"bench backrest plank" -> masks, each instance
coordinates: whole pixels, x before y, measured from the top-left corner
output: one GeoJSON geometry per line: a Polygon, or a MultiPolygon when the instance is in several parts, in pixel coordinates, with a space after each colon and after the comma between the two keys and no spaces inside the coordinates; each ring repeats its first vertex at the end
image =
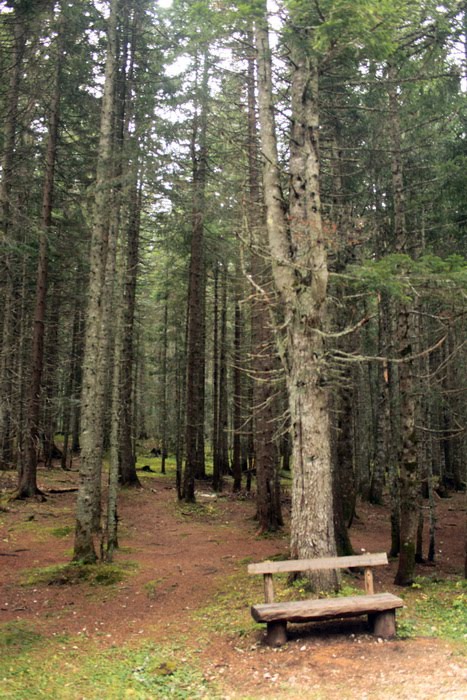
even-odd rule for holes
{"type": "Polygon", "coordinates": [[[383,553],[356,555],[340,557],[329,557],[316,559],[302,560],[268,561],[248,565],[248,574],[267,574],[299,572],[316,570],[337,569],[357,567],[365,567],[383,565],[388,564],[387,553],[383,553]]]}

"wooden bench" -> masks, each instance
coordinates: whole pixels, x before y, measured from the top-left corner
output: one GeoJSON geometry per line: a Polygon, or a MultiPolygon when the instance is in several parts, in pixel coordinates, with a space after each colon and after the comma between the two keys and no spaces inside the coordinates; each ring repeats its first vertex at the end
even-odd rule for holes
{"type": "Polygon", "coordinates": [[[252,606],[251,613],[256,622],[267,624],[266,643],[271,646],[280,646],[287,641],[287,622],[297,623],[363,615],[368,615],[368,621],[375,635],[384,638],[392,638],[395,634],[395,609],[403,606],[402,599],[389,593],[375,594],[372,567],[388,563],[386,552],[342,557],[332,557],[308,560],[268,561],[248,565],[248,574],[262,574],[264,578],[265,603],[252,606]],[[365,594],[354,596],[320,599],[313,599],[290,602],[274,602],[273,574],[282,573],[293,573],[331,569],[346,569],[355,567],[364,568],[365,594]]]}

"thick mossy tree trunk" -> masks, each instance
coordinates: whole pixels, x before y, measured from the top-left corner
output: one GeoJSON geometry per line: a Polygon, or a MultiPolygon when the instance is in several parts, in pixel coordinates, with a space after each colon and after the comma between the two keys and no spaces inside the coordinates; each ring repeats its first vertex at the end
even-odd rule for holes
{"type": "Polygon", "coordinates": [[[120,0],[112,0],[108,25],[108,38],[104,90],[101,111],[101,119],[90,252],[90,264],[81,401],[81,445],[80,478],[77,502],[75,538],[73,559],[85,562],[94,562],[97,557],[93,536],[95,528],[95,503],[96,481],[101,471],[103,432],[103,416],[100,397],[101,389],[97,382],[102,364],[100,342],[102,335],[102,309],[109,231],[108,215],[111,210],[113,165],[112,157],[115,89],[118,69],[117,56],[117,31],[120,0]]]}
{"type": "MultiPolygon", "coordinates": [[[[262,22],[258,22],[256,32],[258,55],[258,72],[261,143],[263,155],[263,181],[269,243],[275,284],[282,302],[287,336],[284,356],[293,435],[293,474],[291,536],[291,556],[299,558],[310,558],[336,555],[333,514],[332,472],[329,411],[329,393],[326,381],[326,362],[322,331],[325,320],[328,276],[327,259],[320,204],[319,118],[318,94],[319,70],[315,57],[307,52],[302,42],[295,42],[290,34],[292,112],[292,129],[290,147],[290,190],[288,223],[285,216],[280,182],[273,111],[271,65],[267,29],[262,22]]],[[[312,577],[312,585],[319,590],[330,590],[338,585],[337,571],[326,571],[312,577]]]]}

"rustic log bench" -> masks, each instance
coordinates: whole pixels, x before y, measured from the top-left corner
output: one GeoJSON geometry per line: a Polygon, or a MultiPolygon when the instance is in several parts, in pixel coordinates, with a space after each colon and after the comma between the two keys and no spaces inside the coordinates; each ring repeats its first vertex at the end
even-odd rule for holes
{"type": "Polygon", "coordinates": [[[395,636],[395,609],[404,606],[401,598],[389,593],[375,594],[372,567],[388,563],[386,552],[340,557],[332,557],[308,560],[268,561],[248,565],[248,574],[262,574],[264,578],[265,603],[252,606],[251,613],[256,622],[267,624],[266,643],[271,646],[280,646],[287,641],[287,622],[295,623],[368,615],[368,621],[373,632],[377,637],[388,638],[395,636]],[[365,594],[355,596],[274,603],[273,573],[296,573],[317,570],[353,568],[364,568],[365,594]]]}

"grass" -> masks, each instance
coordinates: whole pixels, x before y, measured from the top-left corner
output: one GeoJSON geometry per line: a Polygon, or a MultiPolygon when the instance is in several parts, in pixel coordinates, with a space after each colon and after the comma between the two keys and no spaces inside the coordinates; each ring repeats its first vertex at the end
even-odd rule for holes
{"type": "Polygon", "coordinates": [[[62,526],[56,527],[51,529],[50,534],[55,537],[58,538],[65,538],[72,534],[74,531],[74,527],[70,525],[64,525],[66,526],[62,526]]]}
{"type": "Polygon", "coordinates": [[[223,581],[209,604],[201,608],[192,615],[201,622],[201,627],[207,640],[213,632],[218,633],[226,633],[231,636],[242,637],[258,629],[257,625],[253,620],[250,613],[250,606],[263,600],[263,583],[260,577],[248,576],[242,566],[242,570],[233,574],[223,581]]]}
{"type": "Polygon", "coordinates": [[[405,638],[414,637],[434,637],[462,643],[467,648],[467,580],[438,580],[426,578],[419,578],[403,596],[407,607],[398,614],[398,635],[405,638]]]}
{"type": "MultiPolygon", "coordinates": [[[[193,616],[199,623],[196,641],[191,643],[181,638],[166,645],[144,643],[137,647],[121,646],[103,650],[96,645],[92,639],[45,637],[30,624],[17,622],[0,626],[0,665],[1,697],[7,700],[44,700],[52,697],[58,700],[74,700],[79,697],[88,700],[124,700],[131,698],[142,700],[173,698],[179,700],[217,699],[223,696],[216,684],[205,679],[195,653],[211,641],[213,633],[233,637],[249,637],[257,628],[249,613],[249,604],[262,600],[262,578],[247,576],[242,563],[242,569],[222,581],[210,604],[194,612],[193,616]]],[[[461,581],[420,579],[405,595],[407,606],[398,617],[400,637],[424,636],[436,637],[456,642],[466,641],[466,608],[467,582],[461,581]]],[[[296,595],[295,587],[287,587],[286,581],[280,581],[278,587],[279,593],[296,595]]],[[[157,590],[160,580],[148,581],[148,592],[157,590]]],[[[352,586],[345,593],[355,592],[352,586]]],[[[453,645],[453,650],[460,649],[460,645],[453,645]]]]}
{"type": "Polygon", "coordinates": [[[73,585],[84,583],[96,586],[108,586],[113,585],[122,581],[131,569],[134,569],[136,565],[128,562],[120,565],[105,563],[87,564],[86,565],[73,562],[49,567],[26,570],[23,574],[21,581],[21,585],[25,586],[48,585],[73,585]]]}
{"type": "Polygon", "coordinates": [[[103,650],[95,646],[92,641],[80,638],[54,645],[45,641],[41,648],[27,653],[21,653],[15,658],[10,654],[2,655],[0,662],[0,677],[2,681],[1,698],[7,700],[36,700],[53,698],[57,700],[75,700],[80,697],[89,700],[122,700],[129,698],[140,700],[171,698],[178,700],[196,700],[202,698],[219,698],[214,686],[209,687],[197,665],[182,647],[145,644],[138,648],[122,647],[103,650]]]}
{"type": "Polygon", "coordinates": [[[2,657],[9,653],[17,653],[30,650],[33,647],[43,642],[43,635],[36,631],[30,623],[22,621],[15,621],[6,623],[0,626],[0,656],[2,657]]]}
{"type": "Polygon", "coordinates": [[[150,580],[144,584],[144,589],[147,596],[150,600],[157,600],[158,592],[164,581],[163,577],[158,579],[150,580]]]}
{"type": "Polygon", "coordinates": [[[208,504],[196,503],[191,504],[187,503],[176,503],[174,505],[176,517],[180,520],[185,521],[189,519],[193,519],[200,522],[204,522],[214,520],[219,517],[219,510],[215,504],[209,503],[208,504]]]}

